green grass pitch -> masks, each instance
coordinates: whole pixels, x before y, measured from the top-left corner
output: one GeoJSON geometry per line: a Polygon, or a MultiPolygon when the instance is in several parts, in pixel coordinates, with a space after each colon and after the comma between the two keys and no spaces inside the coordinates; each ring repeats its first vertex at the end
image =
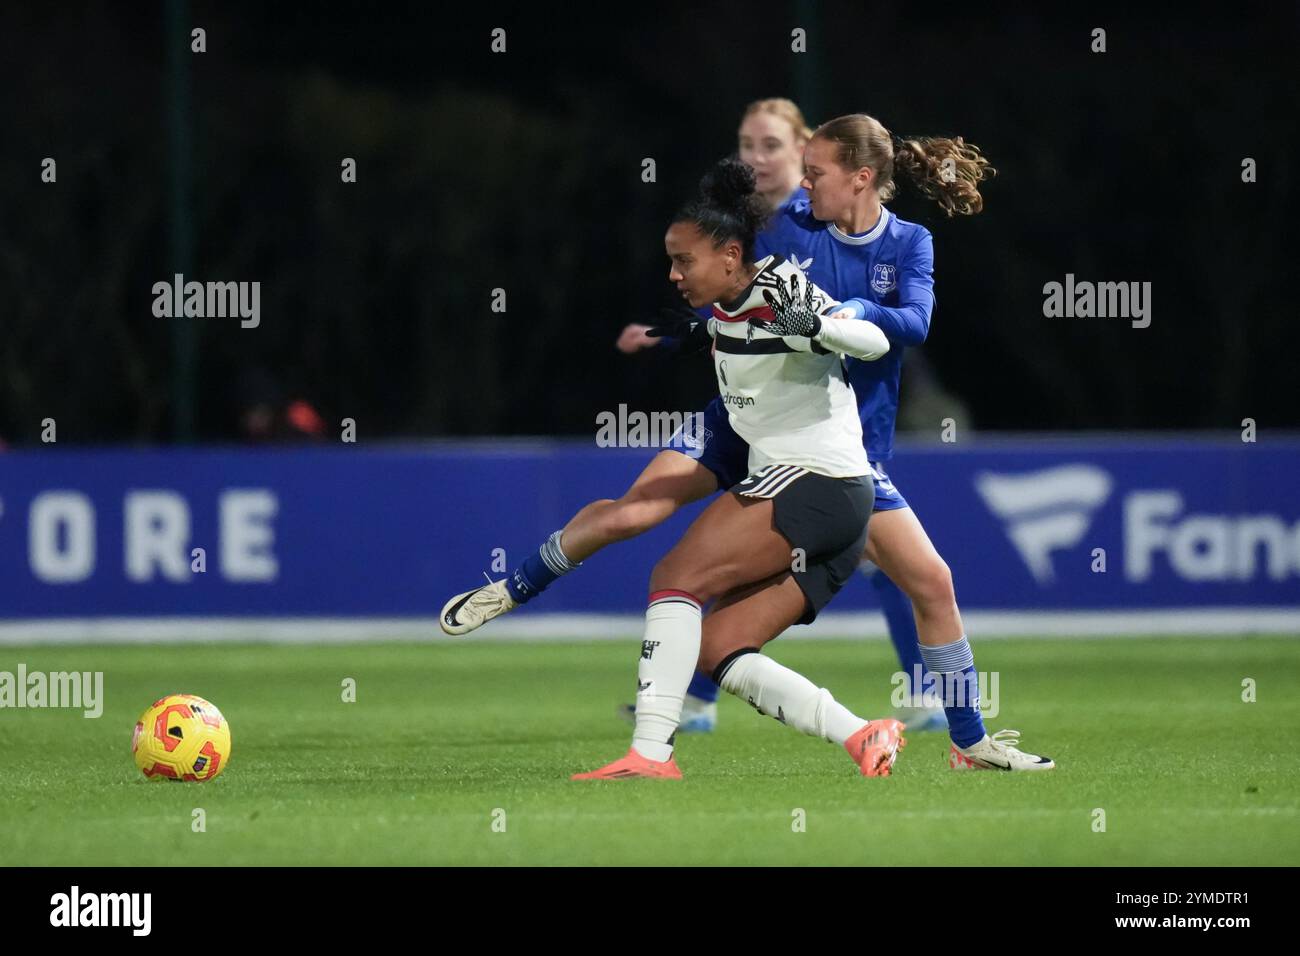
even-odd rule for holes
{"type": "MultiPolygon", "coordinates": [[[[888,779],[863,779],[840,748],[798,734],[724,694],[717,733],[678,738],[683,781],[576,783],[567,778],[623,754],[630,736],[614,709],[633,695],[638,642],[488,643],[438,637],[425,644],[60,646],[0,647],[0,671],[103,670],[105,708],[98,720],[67,710],[0,709],[0,860],[11,865],[506,864],[857,865],[1300,865],[1300,791],[1295,728],[1300,726],[1300,641],[1283,637],[975,641],[980,669],[999,671],[999,715],[988,724],[1021,729],[1025,748],[1051,754],[1059,768],[1043,774],[955,773],[946,768],[947,735],[913,735],[888,779]],[[172,691],[197,693],[214,701],[231,721],[234,750],[227,772],[210,784],[151,783],[136,770],[128,748],[135,719],[152,700],[172,691]],[[343,679],[356,680],[356,703],[342,701],[343,679]],[[1257,682],[1257,702],[1241,700],[1246,677],[1257,682]],[[192,832],[193,809],[206,813],[206,832],[192,832]],[[1097,809],[1105,812],[1105,832],[1096,832],[1097,809]]],[[[779,641],[769,649],[867,717],[886,712],[893,652],[885,641],[779,641]]]]}

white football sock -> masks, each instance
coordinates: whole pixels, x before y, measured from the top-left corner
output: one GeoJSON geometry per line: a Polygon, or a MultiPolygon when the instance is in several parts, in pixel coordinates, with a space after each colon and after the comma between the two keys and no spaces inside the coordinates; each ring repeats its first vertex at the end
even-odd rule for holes
{"type": "Polygon", "coordinates": [[[653,593],[646,614],[646,627],[638,669],[638,687],[635,728],[632,745],[642,756],[659,761],[669,760],[673,751],[673,737],[680,723],[683,701],[697,665],[701,642],[701,607],[690,596],[677,590],[653,593]]]}
{"type": "Polygon", "coordinates": [[[863,727],[867,722],[836,702],[828,690],[818,688],[808,679],[760,653],[747,653],[734,658],[728,666],[719,684],[723,689],[749,703],[765,715],[771,716],[804,733],[843,745],[847,739],[863,727]]]}

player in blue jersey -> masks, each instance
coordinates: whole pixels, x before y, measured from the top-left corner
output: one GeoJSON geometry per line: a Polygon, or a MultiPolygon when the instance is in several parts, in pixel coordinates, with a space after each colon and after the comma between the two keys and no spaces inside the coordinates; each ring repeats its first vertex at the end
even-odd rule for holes
{"type": "Polygon", "coordinates": [[[882,360],[869,364],[846,359],[846,372],[857,396],[864,437],[878,493],[865,554],[908,594],[915,612],[921,654],[927,669],[938,679],[952,741],[949,764],[955,769],[1039,770],[1055,766],[1050,760],[1019,750],[1017,731],[988,736],[979,713],[976,668],[956,601],[951,574],[917,518],[889,480],[883,465],[892,455],[903,347],[920,344],[927,337],[934,303],[932,238],[925,227],[899,219],[883,205],[895,195],[897,179],[906,179],[950,216],[976,214],[984,207],[978,184],[992,172],[978,148],[957,137],[897,138],[873,117],[854,113],[819,126],[804,151],[806,198],[783,208],[761,238],[758,250],[796,259],[811,279],[841,300],[843,311],[881,327],[894,347],[882,360]]]}
{"type": "MultiPolygon", "coordinates": [[[[806,199],[786,205],[760,242],[761,250],[794,257],[810,270],[811,278],[843,303],[838,320],[866,319],[879,326],[897,347],[870,372],[850,362],[848,370],[858,401],[863,433],[876,482],[878,512],[869,525],[865,556],[893,579],[913,601],[922,660],[939,681],[951,739],[950,764],[954,769],[1039,770],[1055,766],[1050,760],[1018,750],[1014,730],[988,736],[979,713],[976,669],[957,606],[950,572],[909,507],[887,479],[882,463],[891,456],[901,348],[925,339],[934,302],[932,240],[924,227],[899,220],[883,204],[893,196],[897,177],[906,178],[950,215],[976,213],[983,207],[977,184],[989,173],[986,159],[960,138],[896,139],[874,118],[855,114],[830,121],[816,131],[804,150],[806,199]]],[[[519,567],[511,577],[454,597],[444,606],[441,624],[447,633],[464,633],[529,599],[604,545],[634,536],[664,520],[677,508],[735,482],[743,444],[711,405],[702,453],[696,458],[675,451],[661,451],[621,499],[591,502],[519,567]]]]}

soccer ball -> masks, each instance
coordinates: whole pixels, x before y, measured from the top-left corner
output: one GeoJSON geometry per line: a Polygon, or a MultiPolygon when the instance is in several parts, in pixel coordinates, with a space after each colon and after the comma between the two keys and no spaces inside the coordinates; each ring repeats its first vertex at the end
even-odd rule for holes
{"type": "Polygon", "coordinates": [[[231,753],[231,736],[229,726],[221,712],[211,703],[194,695],[178,694],[164,697],[154,702],[141,716],[135,727],[132,739],[132,750],[136,764],[149,780],[160,780],[205,782],[216,777],[227,767],[231,753]]]}

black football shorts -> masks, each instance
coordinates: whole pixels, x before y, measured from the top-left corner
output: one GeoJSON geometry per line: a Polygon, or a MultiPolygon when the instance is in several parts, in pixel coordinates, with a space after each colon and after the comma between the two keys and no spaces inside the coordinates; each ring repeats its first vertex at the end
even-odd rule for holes
{"type": "Polygon", "coordinates": [[[787,539],[792,549],[801,549],[802,554],[794,557],[792,574],[806,597],[805,613],[797,623],[809,624],[851,577],[859,564],[866,541],[868,520],[872,511],[875,495],[871,476],[830,478],[790,465],[771,465],[759,470],[731,488],[731,492],[739,495],[773,500],[775,529],[787,539]]]}

